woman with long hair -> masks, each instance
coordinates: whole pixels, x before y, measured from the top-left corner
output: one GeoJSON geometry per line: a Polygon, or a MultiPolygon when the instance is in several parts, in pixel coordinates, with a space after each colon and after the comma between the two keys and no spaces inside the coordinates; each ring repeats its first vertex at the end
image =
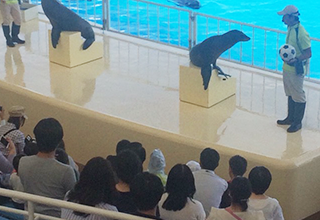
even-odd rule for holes
{"type": "Polygon", "coordinates": [[[209,215],[207,220],[265,220],[263,213],[260,210],[259,212],[253,211],[249,211],[247,202],[251,194],[251,187],[250,183],[248,179],[244,177],[237,177],[232,180],[230,187],[231,206],[225,209],[219,209],[212,207],[209,215]]]}
{"type": "Polygon", "coordinates": [[[187,165],[181,164],[177,164],[169,171],[166,187],[166,193],[162,197],[159,203],[160,213],[160,218],[168,220],[205,220],[205,213],[202,204],[198,201],[193,199],[193,196],[196,190],[193,175],[190,169],[187,165]]]}
{"type": "MultiPolygon", "coordinates": [[[[116,183],[113,171],[109,162],[101,157],[94,157],[88,161],[80,175],[79,181],[71,191],[67,193],[66,197],[67,201],[99,208],[114,211],[118,211],[116,207],[113,204],[117,198],[117,192],[115,187],[116,183]]],[[[97,215],[85,213],[62,208],[61,216],[63,219],[76,220],[107,220],[107,218],[97,215]]]]}

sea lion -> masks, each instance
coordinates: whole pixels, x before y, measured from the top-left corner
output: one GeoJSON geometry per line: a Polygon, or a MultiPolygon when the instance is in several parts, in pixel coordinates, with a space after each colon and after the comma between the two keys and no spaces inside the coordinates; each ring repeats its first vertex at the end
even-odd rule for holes
{"type": "Polygon", "coordinates": [[[199,9],[200,7],[200,2],[197,0],[169,0],[167,1],[175,3],[178,7],[179,6],[183,7],[184,6],[195,9],[199,9]]]}
{"type": "Polygon", "coordinates": [[[60,33],[63,31],[77,31],[81,32],[81,36],[86,39],[82,47],[85,51],[95,40],[95,35],[93,30],[91,26],[88,22],[72,11],[57,1],[55,0],[42,0],[41,3],[43,10],[45,14],[48,18],[53,27],[51,33],[52,45],[55,49],[60,37],[60,33]]]}
{"type": "Polygon", "coordinates": [[[230,48],[238,42],[241,41],[248,41],[251,39],[242,32],[238,30],[232,30],[222,35],[213,36],[208,38],[199,44],[195,45],[191,50],[189,54],[190,59],[192,63],[196,66],[201,67],[201,73],[203,80],[204,89],[206,90],[208,86],[211,77],[211,73],[213,69],[217,69],[219,74],[224,74],[227,79],[228,75],[223,73],[223,71],[216,65],[216,61],[221,54],[225,51],[230,48]]]}

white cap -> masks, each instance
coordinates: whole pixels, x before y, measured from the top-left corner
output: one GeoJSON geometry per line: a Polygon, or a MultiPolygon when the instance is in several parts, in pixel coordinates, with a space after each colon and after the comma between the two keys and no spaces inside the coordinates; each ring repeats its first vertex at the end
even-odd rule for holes
{"type": "Polygon", "coordinates": [[[300,14],[298,10],[298,8],[293,5],[289,5],[287,6],[281,11],[277,12],[278,15],[286,15],[286,14],[295,16],[299,16],[300,14]]]}

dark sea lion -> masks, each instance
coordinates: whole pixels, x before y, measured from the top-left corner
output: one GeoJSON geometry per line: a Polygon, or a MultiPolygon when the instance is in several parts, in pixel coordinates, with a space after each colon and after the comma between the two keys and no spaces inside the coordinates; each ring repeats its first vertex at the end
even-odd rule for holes
{"type": "Polygon", "coordinates": [[[172,2],[179,6],[182,6],[180,7],[184,6],[195,9],[199,9],[201,6],[200,7],[200,2],[197,0],[169,0],[167,1],[172,2]]]}
{"type": "Polygon", "coordinates": [[[189,54],[191,62],[196,66],[201,67],[201,73],[203,80],[204,89],[206,90],[208,86],[211,77],[211,73],[213,69],[217,69],[219,74],[224,74],[221,69],[216,65],[216,61],[221,54],[225,51],[230,48],[238,42],[241,41],[248,41],[251,39],[242,32],[237,30],[232,30],[222,35],[213,36],[208,38],[199,44],[198,44],[192,48],[189,54]]]}
{"type": "Polygon", "coordinates": [[[63,31],[77,31],[81,32],[81,36],[86,39],[83,45],[84,50],[91,46],[91,45],[95,40],[95,35],[93,30],[90,24],[75,13],[57,1],[55,0],[42,0],[41,3],[43,10],[45,14],[48,18],[53,27],[51,33],[52,45],[55,49],[60,37],[60,33],[63,31]]]}

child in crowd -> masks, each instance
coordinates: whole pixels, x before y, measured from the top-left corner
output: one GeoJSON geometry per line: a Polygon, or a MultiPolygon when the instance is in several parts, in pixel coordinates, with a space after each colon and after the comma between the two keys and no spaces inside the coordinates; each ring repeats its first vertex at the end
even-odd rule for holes
{"type": "Polygon", "coordinates": [[[272,180],[272,176],[270,172],[266,167],[262,166],[256,166],[250,171],[249,175],[249,179],[251,183],[252,187],[252,194],[249,200],[248,206],[250,210],[262,210],[266,219],[267,220],[284,220],[284,219],[281,207],[278,201],[274,198],[268,197],[265,193],[269,187],[272,180]]]}
{"type": "Polygon", "coordinates": [[[247,167],[247,160],[239,155],[234,155],[236,156],[231,157],[229,161],[229,173],[230,179],[228,182],[228,187],[226,191],[224,193],[221,200],[220,207],[221,208],[225,208],[230,206],[231,204],[231,199],[229,189],[230,184],[235,177],[239,176],[243,176],[246,171],[247,167]]]}
{"type": "Polygon", "coordinates": [[[201,167],[199,163],[195,161],[192,160],[186,163],[186,164],[190,169],[193,173],[194,172],[202,169],[201,168],[201,167]]]}
{"type": "Polygon", "coordinates": [[[233,220],[237,219],[250,220],[265,220],[262,211],[254,211],[248,210],[248,199],[251,194],[251,188],[250,183],[248,179],[244,177],[235,177],[230,184],[231,206],[225,209],[221,209],[213,207],[212,208],[208,217],[207,220],[233,220]]]}
{"type": "Polygon", "coordinates": [[[156,149],[151,153],[148,167],[148,172],[149,172],[156,175],[160,178],[163,185],[165,187],[167,180],[167,176],[164,171],[166,165],[165,158],[161,150],[160,149],[156,149]]]}
{"type": "MultiPolygon", "coordinates": [[[[17,191],[24,192],[24,189],[19,176],[18,170],[20,159],[26,155],[20,154],[18,155],[16,155],[13,160],[13,166],[15,170],[11,175],[10,177],[9,184],[12,189],[17,191]]],[[[12,198],[13,204],[15,207],[15,208],[19,209],[24,210],[24,201],[17,198],[12,198]]]]}

